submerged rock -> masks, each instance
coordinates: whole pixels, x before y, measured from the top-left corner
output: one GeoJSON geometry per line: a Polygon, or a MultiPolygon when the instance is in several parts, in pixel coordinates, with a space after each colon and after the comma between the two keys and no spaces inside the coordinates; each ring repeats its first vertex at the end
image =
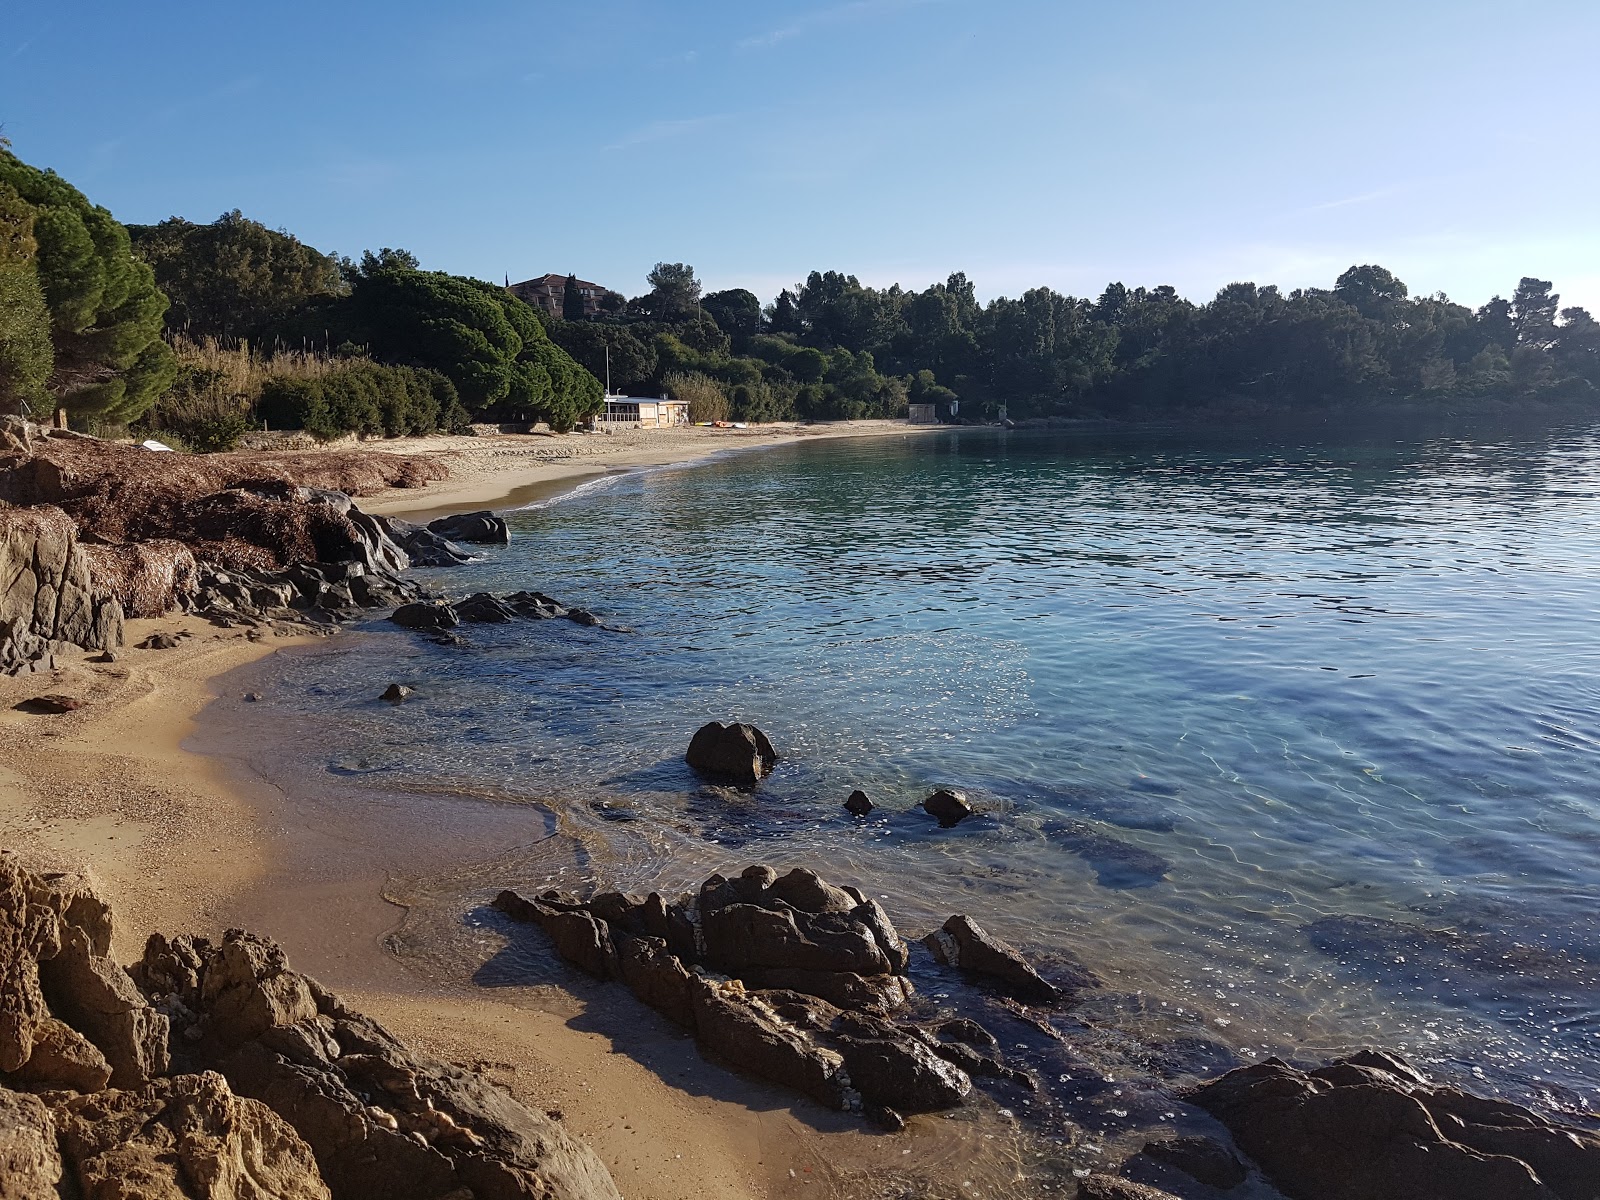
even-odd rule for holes
{"type": "Polygon", "coordinates": [[[380,700],[395,704],[402,703],[413,694],[411,688],[398,683],[391,683],[381,696],[380,700]]]}
{"type": "Polygon", "coordinates": [[[1247,1170],[1234,1153],[1216,1139],[1200,1136],[1177,1136],[1146,1142],[1142,1153],[1157,1162],[1176,1168],[1199,1182],[1220,1190],[1232,1189],[1243,1183],[1247,1177],[1247,1170]]]}
{"type": "Polygon", "coordinates": [[[753,725],[741,723],[724,724],[713,721],[701,727],[692,738],[685,756],[688,765],[703,775],[744,787],[752,787],[773,768],[779,758],[767,736],[753,725]]]}
{"type": "Polygon", "coordinates": [[[844,805],[845,809],[853,815],[859,817],[865,816],[871,813],[875,807],[865,792],[858,789],[851,793],[844,805]]]}
{"type": "Polygon", "coordinates": [[[1132,888],[1153,886],[1165,878],[1172,865],[1160,856],[1121,840],[1101,833],[1084,821],[1064,819],[1046,822],[1041,829],[1052,841],[1083,858],[1096,870],[1098,884],[1113,888],[1132,888]]]}
{"type": "Polygon", "coordinates": [[[921,807],[938,821],[942,828],[951,828],[973,814],[974,810],[963,793],[946,789],[939,789],[923,800],[921,807]]]}

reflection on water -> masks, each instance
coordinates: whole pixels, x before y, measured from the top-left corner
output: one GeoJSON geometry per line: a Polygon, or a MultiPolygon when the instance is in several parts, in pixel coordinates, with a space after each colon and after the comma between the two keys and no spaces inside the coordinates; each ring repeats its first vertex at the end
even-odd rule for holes
{"type": "MultiPolygon", "coordinates": [[[[436,790],[445,831],[451,790],[558,803],[565,827],[586,839],[590,873],[614,884],[685,886],[728,864],[806,862],[885,894],[901,926],[918,933],[959,909],[1035,949],[1071,948],[1111,982],[1127,1025],[1220,1041],[1245,1058],[1291,1049],[1317,1056],[1375,1042],[1401,1047],[1444,1070],[1562,1109],[1600,1108],[1600,642],[1600,438],[1587,432],[1359,445],[1116,435],[1024,436],[970,430],[947,436],[815,444],[611,479],[579,496],[513,515],[513,545],[433,582],[455,591],[539,587],[638,632],[627,636],[550,622],[467,629],[468,647],[446,648],[382,626],[309,655],[279,656],[266,706],[295,727],[295,751],[269,769],[288,775],[311,764],[348,786],[436,790]],[[700,786],[680,762],[690,733],[711,717],[760,723],[786,758],[754,797],[700,786]],[[983,817],[946,832],[910,810],[934,784],[967,789],[983,817]],[[370,702],[393,679],[418,690],[400,714],[370,702]],[[863,822],[840,809],[855,786],[882,806],[863,822]]],[[[457,885],[461,894],[539,882],[506,860],[457,885]]]]}

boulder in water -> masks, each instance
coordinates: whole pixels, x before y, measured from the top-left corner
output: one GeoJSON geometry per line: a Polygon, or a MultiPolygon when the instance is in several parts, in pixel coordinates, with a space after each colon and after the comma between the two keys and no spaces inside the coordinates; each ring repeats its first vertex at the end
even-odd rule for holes
{"type": "Polygon", "coordinates": [[[926,798],[922,803],[923,809],[937,820],[942,828],[951,828],[973,814],[974,810],[963,793],[947,789],[939,789],[926,798]]]}
{"type": "Polygon", "coordinates": [[[491,511],[485,510],[477,512],[451,515],[429,522],[426,528],[449,541],[476,544],[507,544],[510,539],[506,521],[491,511]]]}
{"type": "Polygon", "coordinates": [[[844,806],[848,812],[857,817],[862,817],[871,813],[875,807],[865,792],[858,789],[853,791],[847,799],[844,806]]]}
{"type": "Polygon", "coordinates": [[[742,787],[752,787],[774,767],[778,756],[766,735],[753,725],[741,723],[724,724],[713,721],[701,727],[692,738],[685,757],[689,766],[704,776],[730,782],[742,787]]]}

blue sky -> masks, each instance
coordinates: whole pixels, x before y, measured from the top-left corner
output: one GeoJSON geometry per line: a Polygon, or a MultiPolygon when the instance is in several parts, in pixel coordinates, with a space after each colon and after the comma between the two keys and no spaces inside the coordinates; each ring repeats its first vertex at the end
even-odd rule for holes
{"type": "Polygon", "coordinates": [[[273,5],[77,3],[12,4],[0,25],[0,122],[25,160],[54,167],[125,221],[210,220],[233,207],[328,251],[404,245],[431,267],[495,279],[571,271],[634,295],[654,261],[690,261],[710,288],[749,286],[765,299],[812,269],[842,269],[870,283],[918,287],[964,269],[987,298],[1041,284],[1092,297],[1109,281],[1172,285],[1200,300],[1231,280],[1326,286],[1351,262],[1382,262],[1413,287],[1478,304],[1530,273],[1554,280],[1565,301],[1600,311],[1600,3],[1406,0],[1298,3],[993,0],[644,0],[277,3],[273,5]]]}

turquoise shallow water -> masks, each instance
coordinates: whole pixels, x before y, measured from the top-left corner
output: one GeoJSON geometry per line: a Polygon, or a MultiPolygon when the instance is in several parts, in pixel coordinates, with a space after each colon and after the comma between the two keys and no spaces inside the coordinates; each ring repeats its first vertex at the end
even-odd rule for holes
{"type": "MultiPolygon", "coordinates": [[[[1160,1033],[1199,1032],[1246,1058],[1290,1050],[1313,1057],[1373,1042],[1401,1047],[1448,1073],[1562,1110],[1600,1109],[1600,436],[1588,431],[1372,439],[1131,434],[1003,434],[973,429],[926,437],[816,443],[611,478],[512,517],[513,545],[428,581],[453,592],[539,588],[634,630],[620,635],[553,622],[466,628],[468,647],[446,648],[379,624],[316,653],[275,658],[264,707],[296,722],[295,750],[261,767],[266,773],[321,772],[340,787],[394,787],[436,797],[443,831],[460,794],[554,803],[601,883],[679,886],[745,861],[806,862],[892,897],[891,913],[915,933],[962,909],[1032,950],[1073,949],[1113,986],[1096,1018],[1160,1033]],[[786,757],[753,798],[700,786],[680,761],[690,733],[708,718],[756,721],[786,757]],[[966,789],[984,815],[942,832],[910,810],[937,785],[966,789]],[[418,688],[401,721],[371,699],[394,678],[418,688]],[[858,786],[882,806],[867,822],[844,817],[839,805],[858,786]]],[[[463,897],[530,883],[502,861],[452,881],[463,897]]]]}

